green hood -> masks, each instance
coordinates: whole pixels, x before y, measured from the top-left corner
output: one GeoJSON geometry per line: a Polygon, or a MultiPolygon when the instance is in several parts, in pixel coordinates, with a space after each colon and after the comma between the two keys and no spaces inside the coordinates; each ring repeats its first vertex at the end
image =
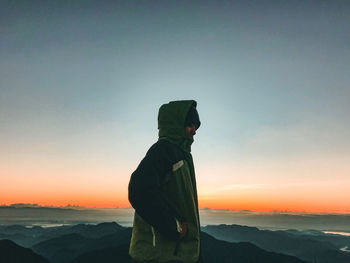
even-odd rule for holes
{"type": "Polygon", "coordinates": [[[191,106],[197,107],[197,102],[193,100],[184,100],[182,101],[172,101],[167,104],[162,105],[159,110],[158,118],[159,140],[167,140],[171,142],[180,146],[183,150],[187,152],[191,152],[191,144],[193,143],[193,139],[185,136],[184,126],[187,114],[191,106]]]}

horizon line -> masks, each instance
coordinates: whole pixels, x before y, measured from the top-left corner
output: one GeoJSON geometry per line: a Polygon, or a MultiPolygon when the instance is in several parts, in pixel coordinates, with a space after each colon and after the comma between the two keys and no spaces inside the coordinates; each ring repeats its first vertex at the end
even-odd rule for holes
{"type": "MultiPolygon", "coordinates": [[[[85,209],[133,209],[133,206],[123,207],[120,206],[110,207],[84,206],[78,205],[71,205],[69,204],[60,206],[54,205],[43,205],[35,203],[13,203],[11,204],[0,204],[0,208],[61,208],[65,208],[76,209],[80,208],[85,209]]],[[[330,215],[331,214],[335,214],[340,215],[338,214],[350,215],[350,211],[343,211],[339,212],[339,211],[326,212],[322,211],[321,212],[301,211],[278,210],[277,209],[269,211],[243,209],[237,210],[226,208],[217,208],[203,207],[198,210],[207,211],[212,211],[216,210],[217,211],[240,212],[264,213],[277,213],[284,214],[282,213],[303,214],[322,214],[322,215],[326,214],[330,215]]]]}

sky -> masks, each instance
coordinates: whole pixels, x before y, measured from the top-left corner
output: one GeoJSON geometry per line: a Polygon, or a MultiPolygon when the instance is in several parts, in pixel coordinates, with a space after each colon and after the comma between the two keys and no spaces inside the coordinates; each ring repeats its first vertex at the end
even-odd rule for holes
{"type": "Polygon", "coordinates": [[[198,110],[202,124],[195,137],[192,152],[195,164],[200,208],[263,211],[350,213],[350,191],[350,2],[344,1],[148,1],[0,1],[0,204],[27,203],[62,206],[71,205],[94,207],[129,207],[127,188],[130,177],[150,146],[157,140],[157,114],[160,106],[172,100],[193,99],[198,102],[198,110]]]}

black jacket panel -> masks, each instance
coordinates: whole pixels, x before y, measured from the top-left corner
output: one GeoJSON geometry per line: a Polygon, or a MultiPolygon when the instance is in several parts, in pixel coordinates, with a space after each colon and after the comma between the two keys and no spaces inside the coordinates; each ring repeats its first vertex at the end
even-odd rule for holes
{"type": "Polygon", "coordinates": [[[182,221],[185,220],[168,201],[166,195],[162,189],[162,185],[166,174],[172,171],[173,164],[180,160],[184,159],[184,155],[180,147],[165,140],[158,140],[148,151],[146,155],[137,168],[132,174],[129,184],[129,200],[136,212],[148,223],[165,236],[173,240],[177,240],[179,236],[175,219],[182,221]]]}

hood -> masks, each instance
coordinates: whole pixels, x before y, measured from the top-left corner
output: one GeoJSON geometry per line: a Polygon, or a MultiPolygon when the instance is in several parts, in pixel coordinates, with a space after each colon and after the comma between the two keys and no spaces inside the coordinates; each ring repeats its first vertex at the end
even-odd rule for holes
{"type": "Polygon", "coordinates": [[[184,100],[180,101],[172,101],[168,103],[161,106],[159,110],[158,117],[159,140],[165,139],[180,146],[184,151],[189,152],[191,151],[191,145],[193,142],[193,138],[186,138],[184,130],[184,126],[187,114],[191,106],[195,107],[197,106],[197,102],[193,100],[184,100]]]}

